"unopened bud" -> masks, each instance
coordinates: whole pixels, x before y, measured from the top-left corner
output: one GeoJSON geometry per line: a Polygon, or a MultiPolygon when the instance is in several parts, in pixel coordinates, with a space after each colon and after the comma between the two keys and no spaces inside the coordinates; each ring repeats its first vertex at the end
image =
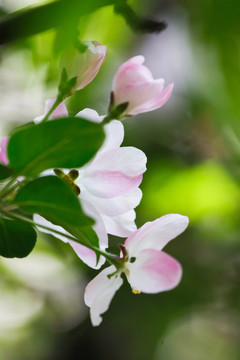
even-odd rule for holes
{"type": "Polygon", "coordinates": [[[68,96],[79,90],[83,88],[91,82],[97,74],[101,66],[104,61],[106,56],[107,48],[96,41],[86,41],[79,44],[78,48],[72,46],[67,49],[63,55],[60,62],[60,67],[61,73],[66,70],[66,81],[71,81],[71,79],[76,79],[68,96]]]}

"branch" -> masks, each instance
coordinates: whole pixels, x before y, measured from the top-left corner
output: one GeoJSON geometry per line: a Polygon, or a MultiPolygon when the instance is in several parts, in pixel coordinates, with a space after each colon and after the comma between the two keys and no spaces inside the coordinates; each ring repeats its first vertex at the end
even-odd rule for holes
{"type": "Polygon", "coordinates": [[[71,27],[78,21],[79,17],[90,13],[101,7],[114,4],[114,0],[90,0],[86,1],[78,0],[59,0],[40,6],[21,11],[21,12],[11,14],[0,20],[0,45],[6,44],[20,39],[40,33],[53,28],[57,28],[67,24],[71,27]]]}
{"type": "Polygon", "coordinates": [[[58,0],[44,5],[28,9],[15,13],[6,16],[0,20],[0,45],[6,44],[21,39],[46,31],[53,28],[60,28],[72,30],[77,29],[79,17],[90,13],[101,7],[111,5],[115,5],[114,9],[116,13],[124,17],[127,23],[131,28],[134,31],[153,33],[154,32],[158,33],[166,28],[167,24],[163,21],[157,21],[140,17],[135,12],[126,2],[126,0],[90,0],[86,1],[82,0],[58,0]]]}
{"type": "Polygon", "coordinates": [[[118,1],[120,2],[116,3],[114,9],[116,13],[122,15],[125,19],[130,28],[134,31],[136,31],[144,33],[158,33],[166,29],[167,25],[168,24],[164,21],[158,21],[138,16],[138,14],[125,2],[127,1],[118,1]]]}

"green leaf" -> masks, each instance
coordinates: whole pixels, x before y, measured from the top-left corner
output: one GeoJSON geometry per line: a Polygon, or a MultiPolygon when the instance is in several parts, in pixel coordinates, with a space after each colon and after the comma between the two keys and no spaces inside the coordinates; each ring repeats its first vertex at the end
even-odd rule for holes
{"type": "Polygon", "coordinates": [[[64,23],[64,27],[65,29],[67,24],[71,32],[72,24],[75,24],[75,19],[77,19],[81,16],[89,14],[102,6],[113,5],[115,1],[113,0],[93,0],[83,1],[69,0],[67,1],[56,1],[20,11],[3,17],[0,21],[0,44],[4,44],[31,36],[53,28],[62,28],[64,23]]]}
{"type": "MultiPolygon", "coordinates": [[[[75,237],[76,237],[76,242],[79,242],[77,241],[78,237],[82,242],[85,242],[86,246],[88,245],[92,246],[91,245],[96,247],[99,248],[99,240],[97,235],[93,228],[90,226],[86,226],[82,227],[78,226],[68,226],[68,228],[66,230],[70,233],[75,237]]],[[[96,254],[98,259],[99,254],[96,254]]]]}
{"type": "Polygon", "coordinates": [[[69,185],[64,182],[56,176],[46,176],[34,180],[23,187],[20,190],[16,196],[14,201],[20,208],[24,212],[32,214],[36,213],[42,216],[54,224],[61,226],[67,230],[69,226],[86,226],[93,225],[94,221],[85,215],[82,210],[79,200],[69,185]]]}
{"type": "Polygon", "coordinates": [[[13,220],[9,220],[4,218],[0,218],[0,255],[9,258],[17,257],[20,258],[26,257],[33,249],[35,245],[36,241],[36,233],[34,229],[29,225],[19,221],[13,220]]]}
{"type": "Polygon", "coordinates": [[[10,177],[10,175],[11,177],[13,173],[11,169],[7,167],[2,165],[1,163],[0,166],[0,181],[4,180],[10,177]]]}
{"type": "Polygon", "coordinates": [[[14,134],[10,139],[8,146],[8,155],[12,168],[20,174],[27,176],[34,176],[47,169],[52,168],[77,168],[82,166],[90,160],[96,153],[102,144],[104,139],[104,132],[103,127],[99,124],[94,123],[78,117],[74,118],[66,118],[54,120],[41,124],[26,127],[14,134]]]}

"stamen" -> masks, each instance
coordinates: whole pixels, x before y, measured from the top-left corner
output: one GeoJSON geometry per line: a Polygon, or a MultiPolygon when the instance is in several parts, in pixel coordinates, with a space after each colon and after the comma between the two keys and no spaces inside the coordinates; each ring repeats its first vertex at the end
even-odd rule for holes
{"type": "Polygon", "coordinates": [[[140,294],[142,292],[136,289],[132,289],[132,293],[135,294],[140,294]]]}

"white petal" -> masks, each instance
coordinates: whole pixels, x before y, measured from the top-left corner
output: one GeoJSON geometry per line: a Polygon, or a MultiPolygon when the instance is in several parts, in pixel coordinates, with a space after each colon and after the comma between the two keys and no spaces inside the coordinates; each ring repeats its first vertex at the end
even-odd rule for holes
{"type": "Polygon", "coordinates": [[[112,276],[109,280],[108,275],[114,273],[116,270],[114,266],[110,266],[99,273],[87,286],[85,290],[84,300],[86,305],[90,308],[90,313],[91,319],[93,326],[98,326],[102,321],[101,315],[108,310],[111,301],[115,293],[122,285],[123,281],[119,275],[112,276]]]}
{"type": "MultiPolygon", "coordinates": [[[[94,251],[74,241],[69,240],[65,237],[55,233],[49,230],[37,226],[38,230],[44,233],[50,234],[51,235],[61,240],[66,243],[69,243],[79,258],[90,267],[95,268],[93,269],[98,269],[102,266],[105,261],[105,257],[101,257],[97,265],[96,255],[94,251]]],[[[34,222],[64,233],[64,234],[73,236],[69,233],[63,228],[52,223],[48,221],[44,218],[37,214],[34,214],[34,222]]],[[[105,244],[101,246],[101,243],[99,244],[102,249],[105,249],[107,246],[107,233],[106,235],[106,239],[104,235],[104,240],[106,240],[106,244],[105,244]]]]}
{"type": "Polygon", "coordinates": [[[106,199],[122,195],[130,192],[136,188],[141,184],[142,180],[142,174],[134,176],[128,176],[120,171],[96,171],[95,173],[93,172],[86,174],[82,180],[82,182],[87,190],[89,192],[95,196],[106,199]]]}
{"type": "Polygon", "coordinates": [[[132,210],[126,213],[115,217],[105,216],[103,215],[102,217],[108,234],[110,234],[121,237],[126,237],[128,236],[137,229],[136,226],[135,222],[136,214],[134,210],[132,210]]]}
{"type": "Polygon", "coordinates": [[[136,207],[141,200],[142,194],[141,189],[137,188],[126,194],[112,198],[108,199],[109,198],[100,198],[93,195],[87,191],[82,191],[80,195],[81,200],[83,205],[87,201],[95,206],[97,212],[100,216],[105,215],[111,216],[116,216],[121,215],[130,211],[136,207]]]}
{"type": "Polygon", "coordinates": [[[81,197],[81,202],[84,212],[89,216],[95,220],[95,223],[93,227],[99,239],[99,245],[101,249],[105,250],[108,246],[108,237],[106,229],[103,221],[101,216],[98,212],[96,208],[93,206],[94,202],[89,201],[88,197],[84,201],[81,197]]]}
{"type": "Polygon", "coordinates": [[[150,249],[148,249],[140,252],[136,258],[135,262],[131,264],[132,263],[128,263],[129,273],[127,276],[129,282],[132,288],[141,292],[148,293],[156,293],[173,289],[175,287],[179,284],[182,274],[182,270],[181,266],[175,259],[164,252],[150,249]]]}
{"type": "Polygon", "coordinates": [[[131,257],[132,256],[137,256],[138,252],[144,249],[149,249],[162,250],[168,242],[176,237],[184,231],[187,227],[189,222],[188,217],[178,214],[169,214],[162,217],[152,222],[148,222],[139,229],[134,233],[125,241],[125,245],[131,257]]]}
{"type": "MultiPolygon", "coordinates": [[[[66,107],[64,103],[62,103],[64,102],[60,103],[50,116],[50,119],[65,117],[68,117],[68,112],[66,107]]],[[[34,123],[36,124],[40,123],[43,119],[45,115],[46,115],[53,105],[56,99],[57,98],[51,97],[53,98],[48,98],[45,102],[45,109],[44,114],[35,118],[34,119],[34,123]]]]}
{"type": "Polygon", "coordinates": [[[96,172],[97,171],[120,171],[125,174],[129,176],[135,176],[144,173],[146,170],[146,160],[147,162],[146,156],[142,151],[134,147],[123,147],[121,148],[115,149],[102,153],[94,159],[91,165],[91,170],[89,167],[88,171],[96,172]]]}
{"type": "Polygon", "coordinates": [[[81,117],[85,119],[89,120],[93,122],[100,123],[102,121],[103,117],[99,115],[96,111],[90,108],[86,108],[82,110],[75,116],[77,117],[81,117]]]}
{"type": "MultiPolygon", "coordinates": [[[[53,224],[52,223],[41,216],[37,214],[34,214],[33,219],[34,222],[42,225],[53,229],[54,230],[58,231],[71,236],[67,231],[60,226],[53,224]]],[[[49,230],[43,228],[39,226],[37,226],[37,229],[41,232],[49,234],[61,240],[66,243],[68,243],[68,239],[65,237],[55,233],[49,230]]]]}
{"type": "Polygon", "coordinates": [[[113,120],[108,124],[104,126],[104,128],[106,136],[104,143],[102,146],[100,150],[101,152],[110,150],[116,148],[120,147],[121,143],[122,144],[124,136],[124,129],[123,125],[120,121],[116,120],[113,120]]]}
{"type": "Polygon", "coordinates": [[[94,251],[74,241],[69,240],[69,243],[70,245],[81,260],[85,263],[90,267],[94,269],[99,269],[105,262],[105,257],[101,256],[97,264],[97,260],[96,255],[94,251]]]}
{"type": "MultiPolygon", "coordinates": [[[[124,128],[121,122],[117,120],[113,120],[108,124],[104,126],[105,134],[106,136],[104,142],[96,156],[101,152],[110,150],[116,148],[120,147],[124,137],[124,128]]],[[[104,116],[99,116],[99,115],[95,110],[88,108],[86,108],[80,112],[75,116],[84,118],[93,122],[100,123],[104,118],[104,116]]]]}

